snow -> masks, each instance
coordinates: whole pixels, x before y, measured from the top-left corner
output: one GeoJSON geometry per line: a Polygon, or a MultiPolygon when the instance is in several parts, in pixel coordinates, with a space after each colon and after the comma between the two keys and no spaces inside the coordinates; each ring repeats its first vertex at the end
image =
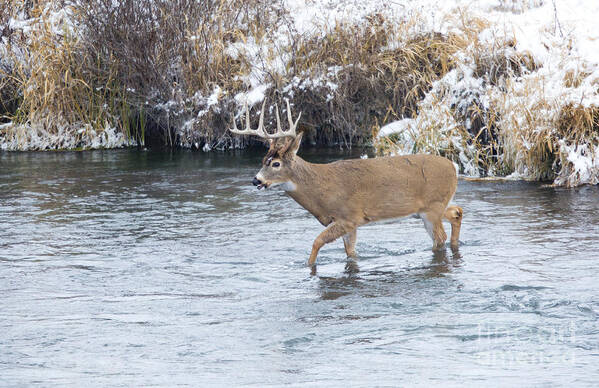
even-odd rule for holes
{"type": "Polygon", "coordinates": [[[593,184],[599,184],[599,147],[595,147],[594,153],[587,144],[577,145],[569,145],[562,141],[560,145],[562,150],[562,154],[566,154],[566,158],[569,163],[564,164],[567,166],[556,179],[554,183],[558,185],[576,186],[582,183],[593,184]]]}
{"type": "Polygon", "coordinates": [[[408,118],[401,120],[392,122],[384,126],[379,130],[378,137],[387,137],[394,134],[398,134],[402,135],[406,133],[406,131],[411,132],[413,129],[415,120],[408,118]]]}
{"type": "Polygon", "coordinates": [[[131,139],[127,139],[121,131],[114,127],[107,124],[103,130],[99,131],[94,130],[89,123],[74,131],[70,126],[66,124],[58,126],[58,130],[49,130],[42,124],[22,124],[16,125],[12,123],[7,123],[0,126],[0,150],[6,151],[27,150],[37,151],[71,149],[99,149],[118,148],[137,145],[137,143],[131,139]],[[75,132],[78,136],[71,136],[75,132]]]}
{"type": "Polygon", "coordinates": [[[249,107],[251,107],[261,102],[265,99],[265,93],[271,86],[270,82],[265,84],[261,84],[256,87],[245,93],[240,93],[235,96],[235,99],[240,106],[244,106],[247,103],[249,107]]]}
{"type": "Polygon", "coordinates": [[[404,155],[413,153],[414,139],[416,135],[417,127],[416,120],[409,118],[404,119],[392,122],[381,127],[377,135],[378,138],[388,137],[394,135],[399,139],[398,143],[401,147],[397,149],[396,154],[404,155]]]}
{"type": "MultiPolygon", "coordinates": [[[[229,44],[225,51],[231,58],[250,64],[249,71],[238,78],[247,86],[247,91],[234,95],[237,106],[236,118],[241,114],[246,103],[252,107],[262,102],[273,85],[273,79],[286,74],[291,54],[292,36],[321,36],[334,29],[337,23],[360,24],[370,15],[381,14],[403,27],[409,36],[424,32],[453,33],[463,36],[468,29],[463,20],[483,20],[485,25],[476,37],[477,43],[458,53],[459,65],[435,83],[419,105],[419,116],[386,123],[380,128],[378,139],[392,135],[399,144],[396,153],[402,154],[418,151],[430,152],[434,149],[457,149],[461,173],[477,177],[480,173],[476,164],[477,150],[464,142],[459,133],[460,124],[454,115],[464,113],[474,104],[483,109],[498,108],[500,115],[496,126],[504,132],[505,154],[500,157],[514,167],[510,177],[538,178],[539,172],[527,162],[527,153],[533,149],[534,141],[518,129],[528,128],[533,133],[557,137],[555,123],[560,110],[568,104],[586,108],[599,107],[599,0],[587,0],[395,0],[387,2],[356,0],[283,0],[272,5],[286,10],[284,21],[274,32],[258,40],[253,36],[229,44]],[[474,74],[476,50],[489,50],[489,54],[530,55],[540,67],[497,85],[491,85],[474,74]],[[564,80],[569,76],[579,79],[580,84],[565,86],[564,80]]],[[[110,125],[98,134],[83,124],[72,132],[73,125],[51,132],[36,124],[8,124],[0,124],[0,148],[5,149],[49,149],[62,146],[73,147],[83,143],[87,147],[119,147],[130,143],[110,125]]],[[[559,144],[559,156],[563,167],[556,180],[557,184],[599,183],[599,145],[575,144],[562,140],[559,144]]],[[[321,74],[299,74],[280,86],[283,93],[292,98],[294,90],[311,89],[326,90],[327,102],[333,99],[337,90],[336,75],[343,67],[331,66],[321,74]]],[[[218,112],[223,98],[228,92],[216,84],[208,97],[198,92],[191,100],[199,107],[196,114],[184,123],[180,133],[192,133],[195,122],[211,112],[218,112]]],[[[70,21],[72,9],[47,6],[43,13],[53,32],[58,35],[77,32],[70,21]]],[[[25,18],[21,12],[8,19],[8,26],[30,39],[40,27],[38,18],[25,18]]],[[[198,143],[190,138],[181,144],[206,150],[219,149],[215,144],[198,143]]],[[[170,112],[181,108],[177,101],[169,101],[157,107],[170,112]]],[[[0,43],[0,65],[6,60],[8,43],[4,37],[0,43]]],[[[402,42],[390,41],[387,48],[392,49],[402,42]]],[[[466,120],[463,124],[468,131],[472,124],[466,120]]]]}
{"type": "MultiPolygon", "coordinates": [[[[365,16],[380,12],[389,11],[391,8],[385,2],[357,0],[346,0],[342,1],[328,0],[312,1],[314,0],[284,0],[285,7],[293,18],[294,28],[301,34],[312,34],[324,32],[321,26],[333,26],[338,21],[342,21],[350,23],[359,23],[363,20],[365,16]]],[[[395,6],[399,6],[400,2],[395,2],[395,6]]]]}
{"type": "Polygon", "coordinates": [[[206,107],[199,111],[196,118],[200,118],[210,111],[210,110],[219,111],[218,104],[219,101],[224,92],[220,86],[216,85],[213,90],[213,91],[209,97],[204,99],[199,92],[193,97],[198,105],[202,104],[206,107]]]}

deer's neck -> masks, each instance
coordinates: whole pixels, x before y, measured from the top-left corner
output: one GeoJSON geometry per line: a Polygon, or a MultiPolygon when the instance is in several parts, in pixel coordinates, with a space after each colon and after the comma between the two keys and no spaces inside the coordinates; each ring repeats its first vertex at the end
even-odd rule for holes
{"type": "Polygon", "coordinates": [[[289,191],[289,194],[296,192],[303,192],[312,187],[318,182],[319,176],[318,170],[320,165],[307,162],[300,157],[296,156],[293,161],[293,166],[292,170],[293,172],[291,180],[296,187],[296,190],[289,191]]]}
{"type": "Polygon", "coordinates": [[[326,193],[323,193],[325,189],[322,180],[322,170],[325,165],[309,163],[296,156],[294,160],[293,176],[291,180],[293,183],[293,190],[286,191],[288,195],[321,221],[322,223],[327,224],[326,220],[328,216],[323,206],[322,199],[326,193]]]}

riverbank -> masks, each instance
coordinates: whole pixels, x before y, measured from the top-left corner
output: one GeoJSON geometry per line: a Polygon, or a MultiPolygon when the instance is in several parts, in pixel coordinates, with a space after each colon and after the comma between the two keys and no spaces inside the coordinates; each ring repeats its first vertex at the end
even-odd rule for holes
{"type": "Polygon", "coordinates": [[[548,181],[567,186],[599,183],[599,34],[593,24],[599,15],[599,6],[592,1],[494,0],[471,2],[398,1],[385,5],[359,1],[289,0],[273,4],[259,0],[210,2],[183,1],[173,8],[152,0],[111,2],[95,1],[41,1],[32,6],[17,0],[10,0],[0,12],[0,150],[94,149],[132,146],[181,147],[206,151],[240,148],[253,144],[254,140],[232,136],[226,131],[234,118],[239,119],[245,101],[256,110],[265,97],[271,103],[265,118],[271,126],[274,120],[273,102],[282,107],[285,97],[291,101],[294,112],[302,112],[300,127],[310,145],[345,147],[372,145],[380,154],[437,153],[454,160],[462,174],[475,177],[500,176],[548,181]]]}

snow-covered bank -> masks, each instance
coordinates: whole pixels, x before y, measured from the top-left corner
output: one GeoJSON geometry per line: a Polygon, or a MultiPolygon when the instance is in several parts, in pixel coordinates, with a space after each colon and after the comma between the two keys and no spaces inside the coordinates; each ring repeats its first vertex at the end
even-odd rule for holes
{"type": "MultiPolygon", "coordinates": [[[[166,144],[205,150],[245,147],[249,140],[231,136],[226,129],[234,117],[239,118],[246,100],[254,108],[266,98],[273,103],[289,97],[295,112],[303,111],[301,125],[311,143],[351,145],[372,142],[383,153],[430,152],[447,156],[460,166],[461,173],[471,176],[510,176],[553,181],[560,185],[597,184],[599,180],[599,32],[594,23],[599,17],[599,2],[592,0],[497,0],[465,1],[399,0],[391,2],[348,0],[285,0],[275,4],[258,0],[224,1],[216,8],[198,10],[193,2],[180,12],[197,11],[202,21],[180,27],[171,25],[172,15],[153,19],[147,25],[132,22],[126,35],[109,35],[108,42],[139,34],[138,39],[107,47],[110,65],[99,74],[73,65],[72,56],[79,52],[94,67],[98,61],[82,50],[95,35],[89,33],[95,26],[75,12],[83,4],[73,0],[65,10],[50,0],[35,10],[13,9],[8,17],[0,18],[0,31],[4,31],[0,45],[0,97],[11,79],[10,69],[18,69],[22,104],[18,111],[3,114],[13,124],[0,126],[0,149],[36,149],[114,147],[129,144],[132,121],[139,127],[148,122],[160,130],[153,130],[166,144]],[[156,27],[161,34],[159,41],[148,40],[149,50],[137,47],[156,27]],[[129,74],[131,61],[139,69],[129,74]],[[49,108],[48,114],[39,114],[40,107],[49,108]],[[47,56],[53,49],[58,53],[72,53],[47,56]],[[132,57],[119,61],[124,52],[132,57]]],[[[137,9],[134,2],[112,4],[124,17],[137,9]]],[[[272,105],[266,116],[271,125],[275,115],[272,105]]],[[[122,18],[105,23],[120,29],[122,18]]]]}
{"type": "MultiPolygon", "coordinates": [[[[460,164],[462,173],[470,176],[491,175],[511,175],[520,178],[538,180],[553,179],[556,185],[599,184],[599,30],[595,25],[599,12],[599,2],[581,0],[573,2],[531,1],[527,2],[485,1],[471,3],[464,11],[472,23],[468,31],[471,44],[457,54],[458,66],[433,84],[431,89],[419,103],[420,113],[414,118],[404,118],[386,125],[379,132],[379,142],[387,153],[438,152],[450,154],[460,164]],[[392,145],[380,139],[391,135],[394,141],[392,145]]],[[[460,25],[451,15],[447,27],[438,29],[445,33],[460,25]]]]}
{"type": "Polygon", "coordinates": [[[113,127],[108,126],[103,129],[98,131],[88,124],[79,125],[75,128],[71,128],[66,124],[50,131],[44,127],[42,123],[22,125],[15,125],[11,123],[0,124],[0,132],[4,132],[0,140],[0,150],[6,151],[23,150],[35,151],[56,150],[89,149],[97,149],[120,148],[138,145],[135,141],[126,137],[122,132],[113,127]]]}

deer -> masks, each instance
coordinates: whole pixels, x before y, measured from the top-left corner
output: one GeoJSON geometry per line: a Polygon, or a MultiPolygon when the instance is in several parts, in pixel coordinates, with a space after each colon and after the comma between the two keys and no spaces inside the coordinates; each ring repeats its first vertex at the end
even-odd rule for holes
{"type": "Polygon", "coordinates": [[[302,113],[293,121],[288,98],[286,100],[289,129],[282,131],[278,108],[275,102],[276,133],[269,133],[264,126],[264,114],[266,99],[264,99],[257,129],[250,128],[250,111],[246,101],[244,108],[247,128],[239,130],[233,117],[233,128],[228,129],[234,134],[256,136],[266,140],[269,148],[263,159],[261,168],[251,182],[258,189],[271,189],[278,187],[315,217],[325,228],[314,240],[307,264],[314,269],[319,250],[325,245],[342,237],[347,258],[356,258],[357,228],[372,222],[415,215],[421,218],[427,231],[433,242],[433,251],[444,249],[447,236],[441,220],[446,219],[451,225],[451,248],[458,249],[463,210],[460,206],[448,206],[456,191],[458,183],[456,169],[451,161],[441,156],[422,154],[341,160],[325,164],[309,163],[296,154],[302,142],[303,131],[295,132],[302,113]]]}

